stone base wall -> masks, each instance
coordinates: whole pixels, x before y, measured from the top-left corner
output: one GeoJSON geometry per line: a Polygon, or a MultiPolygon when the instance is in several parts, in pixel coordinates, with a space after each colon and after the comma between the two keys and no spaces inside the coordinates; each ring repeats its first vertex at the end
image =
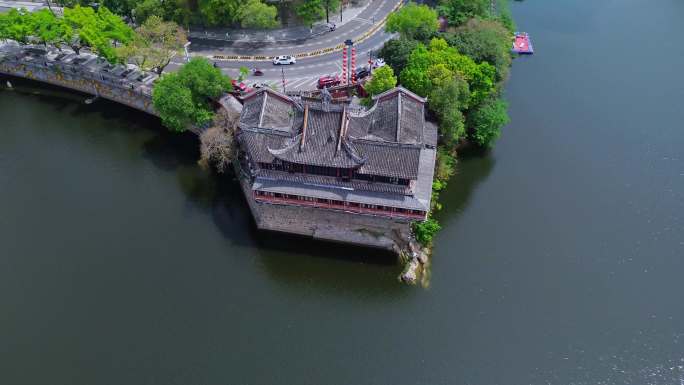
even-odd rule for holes
{"type": "Polygon", "coordinates": [[[0,73],[13,76],[39,81],[98,96],[120,103],[153,115],[157,115],[153,108],[151,96],[136,90],[128,88],[123,84],[120,85],[96,79],[86,78],[81,74],[71,72],[54,67],[37,64],[31,64],[6,62],[7,63],[0,63],[0,73]]]}
{"type": "Polygon", "coordinates": [[[400,253],[401,249],[405,249],[410,235],[410,222],[401,220],[368,215],[351,214],[341,211],[316,208],[260,203],[255,201],[252,194],[249,178],[243,175],[239,177],[240,184],[257,226],[260,230],[267,230],[304,235],[317,239],[347,243],[363,246],[385,249],[400,253]]]}

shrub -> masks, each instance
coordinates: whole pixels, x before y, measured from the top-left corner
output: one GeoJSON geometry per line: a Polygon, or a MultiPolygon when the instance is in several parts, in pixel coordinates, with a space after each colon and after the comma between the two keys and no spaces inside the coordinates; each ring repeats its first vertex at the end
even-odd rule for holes
{"type": "Polygon", "coordinates": [[[415,222],[413,226],[414,233],[416,238],[421,244],[425,246],[430,245],[432,241],[434,236],[441,228],[441,227],[437,221],[429,217],[426,221],[420,222],[415,222]]]}

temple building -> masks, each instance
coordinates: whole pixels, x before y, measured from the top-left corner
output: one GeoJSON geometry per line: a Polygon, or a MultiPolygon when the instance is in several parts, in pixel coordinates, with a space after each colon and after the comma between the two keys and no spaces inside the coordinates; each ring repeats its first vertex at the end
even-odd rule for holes
{"type": "Polygon", "coordinates": [[[429,212],[436,151],[437,132],[435,126],[424,120],[425,100],[404,88],[398,87],[374,97],[372,107],[366,108],[343,101],[334,101],[326,91],[316,97],[288,96],[269,89],[262,89],[245,97],[237,134],[240,153],[238,165],[242,187],[259,228],[301,234],[323,239],[394,249],[408,239],[411,221],[425,221],[429,212]]]}

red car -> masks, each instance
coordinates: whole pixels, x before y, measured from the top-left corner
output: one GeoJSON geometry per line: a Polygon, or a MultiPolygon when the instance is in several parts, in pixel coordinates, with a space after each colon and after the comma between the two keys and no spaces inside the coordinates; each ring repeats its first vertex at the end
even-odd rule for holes
{"type": "Polygon", "coordinates": [[[338,75],[334,75],[336,76],[324,76],[318,79],[317,89],[321,89],[331,87],[339,85],[341,81],[338,75]]]}
{"type": "Polygon", "coordinates": [[[248,87],[245,83],[241,82],[238,83],[236,79],[232,79],[231,82],[233,87],[233,91],[231,91],[235,94],[245,94],[253,90],[251,89],[253,88],[248,87]]]}

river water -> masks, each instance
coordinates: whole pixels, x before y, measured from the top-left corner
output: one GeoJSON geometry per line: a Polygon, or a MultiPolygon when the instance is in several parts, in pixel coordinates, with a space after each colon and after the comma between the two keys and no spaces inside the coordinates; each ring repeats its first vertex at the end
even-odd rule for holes
{"type": "Polygon", "coordinates": [[[531,34],[538,54],[515,61],[507,92],[512,120],[492,154],[465,158],[444,196],[443,230],[436,239],[430,288],[409,288],[396,281],[399,269],[385,253],[257,232],[234,181],[206,173],[196,166],[197,145],[193,136],[167,134],[154,119],[103,101],[86,106],[81,95],[21,84],[14,91],[0,90],[0,384],[425,384],[681,384],[684,380],[684,129],[684,84],[681,79],[684,2],[677,0],[531,0],[512,3],[518,26],[531,34]]]}

